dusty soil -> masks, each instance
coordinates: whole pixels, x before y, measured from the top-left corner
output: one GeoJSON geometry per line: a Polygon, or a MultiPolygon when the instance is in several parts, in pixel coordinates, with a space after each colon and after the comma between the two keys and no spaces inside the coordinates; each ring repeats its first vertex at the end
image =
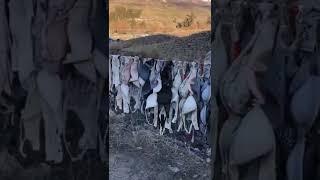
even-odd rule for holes
{"type": "Polygon", "coordinates": [[[110,180],[142,180],[157,179],[162,180],[181,179],[185,180],[190,179],[197,179],[202,180],[209,179],[210,175],[210,160],[205,152],[206,148],[198,148],[192,147],[190,143],[186,140],[181,141],[178,136],[174,137],[170,137],[168,132],[162,136],[159,135],[159,131],[146,123],[145,120],[141,114],[119,115],[110,110],[109,115],[109,123],[110,127],[109,134],[109,176],[110,180]]]}

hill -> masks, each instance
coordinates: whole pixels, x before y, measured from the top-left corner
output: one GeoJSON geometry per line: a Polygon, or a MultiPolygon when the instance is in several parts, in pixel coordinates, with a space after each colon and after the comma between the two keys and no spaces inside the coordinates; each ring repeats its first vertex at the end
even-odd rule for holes
{"type": "Polygon", "coordinates": [[[109,36],[115,39],[124,39],[124,40],[158,34],[166,34],[180,37],[190,35],[198,32],[210,30],[210,20],[211,18],[210,3],[205,0],[129,0],[109,0],[109,36]],[[189,21],[192,17],[192,22],[185,27],[183,25],[189,16],[189,21]],[[178,27],[180,23],[181,27],[178,27]]]}
{"type": "Polygon", "coordinates": [[[153,35],[146,37],[137,38],[118,42],[119,43],[110,44],[110,54],[135,55],[149,57],[171,60],[176,59],[186,61],[191,61],[201,59],[210,51],[211,33],[210,31],[206,31],[193,34],[188,36],[182,37],[171,36],[165,35],[153,35]]]}

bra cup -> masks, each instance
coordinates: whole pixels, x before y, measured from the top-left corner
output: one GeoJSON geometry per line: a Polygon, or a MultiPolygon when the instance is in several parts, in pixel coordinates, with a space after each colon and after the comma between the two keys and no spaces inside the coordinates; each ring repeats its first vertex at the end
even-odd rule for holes
{"type": "Polygon", "coordinates": [[[137,67],[138,69],[138,62],[135,60],[131,65],[131,71],[130,69],[131,75],[130,82],[137,81],[139,77],[138,74],[137,67]]]}
{"type": "Polygon", "coordinates": [[[116,86],[120,85],[120,63],[119,56],[113,55],[112,58],[112,63],[111,61],[112,66],[111,71],[112,69],[112,81],[113,81],[112,83],[116,86]]]}
{"type": "Polygon", "coordinates": [[[311,76],[301,88],[294,94],[291,105],[291,112],[292,112],[295,123],[301,125],[305,126],[309,129],[311,127],[319,111],[320,103],[320,95],[318,95],[318,94],[320,90],[320,77],[311,76]]]}
{"type": "Polygon", "coordinates": [[[138,73],[139,77],[145,81],[147,81],[149,78],[150,74],[150,70],[145,64],[141,63],[138,65],[138,73]]]}
{"type": "Polygon", "coordinates": [[[208,85],[203,91],[201,95],[203,101],[208,102],[210,100],[211,96],[211,85],[208,85]]]}
{"type": "Polygon", "coordinates": [[[145,79],[144,81],[140,76],[139,79],[138,79],[141,86],[142,87],[143,87],[145,83],[145,79]]]}
{"type": "Polygon", "coordinates": [[[156,87],[153,88],[153,93],[157,93],[160,92],[161,88],[162,90],[162,82],[160,78],[156,81],[158,82],[156,86],[156,87]]]}
{"type": "Polygon", "coordinates": [[[127,97],[128,95],[129,97],[129,86],[125,84],[121,84],[121,91],[123,94],[123,95],[127,97]]]}
{"type": "Polygon", "coordinates": [[[182,109],[182,114],[186,114],[191,112],[195,110],[196,110],[197,106],[196,102],[193,96],[189,96],[184,103],[182,109]]]}
{"type": "Polygon", "coordinates": [[[206,109],[207,108],[203,107],[200,112],[200,119],[201,121],[205,126],[206,122],[206,109]]]}
{"type": "Polygon", "coordinates": [[[146,105],[145,109],[153,108],[157,106],[158,106],[157,98],[157,94],[155,93],[153,93],[149,95],[146,101],[146,105]]]}
{"type": "Polygon", "coordinates": [[[227,163],[229,155],[228,153],[229,153],[233,140],[235,130],[237,129],[239,122],[241,122],[241,118],[237,116],[230,116],[224,123],[222,127],[220,132],[219,143],[220,154],[222,161],[223,164],[226,165],[225,163],[227,163]]]}
{"type": "Polygon", "coordinates": [[[189,93],[189,89],[187,87],[186,80],[184,80],[181,84],[178,91],[179,91],[179,95],[182,97],[187,97],[188,93],[189,93]]]}
{"type": "Polygon", "coordinates": [[[230,156],[230,161],[231,165],[241,165],[249,162],[270,152],[275,148],[275,138],[273,130],[269,121],[267,117],[260,107],[254,107],[241,121],[241,123],[235,134],[231,147],[230,156]]]}
{"type": "Polygon", "coordinates": [[[180,86],[182,81],[181,76],[177,73],[174,79],[173,84],[173,88],[179,88],[179,86],[180,86]]]}
{"type": "Polygon", "coordinates": [[[180,100],[179,103],[179,112],[181,109],[181,112],[186,101],[186,99],[184,98],[180,100]]]}
{"type": "Polygon", "coordinates": [[[172,96],[171,103],[173,102],[177,102],[179,99],[178,91],[175,89],[171,89],[172,96]]]}

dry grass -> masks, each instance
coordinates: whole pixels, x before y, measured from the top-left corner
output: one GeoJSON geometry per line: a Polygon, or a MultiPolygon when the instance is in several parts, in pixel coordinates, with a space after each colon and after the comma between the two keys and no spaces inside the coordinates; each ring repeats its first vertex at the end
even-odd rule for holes
{"type": "Polygon", "coordinates": [[[127,20],[110,22],[109,27],[110,37],[126,40],[142,35],[146,34],[150,35],[161,34],[168,34],[181,37],[182,36],[186,36],[198,32],[210,30],[211,25],[206,22],[211,15],[211,11],[210,7],[206,7],[194,5],[190,5],[176,4],[172,3],[166,4],[160,3],[160,1],[152,1],[148,2],[144,1],[135,1],[131,0],[127,1],[115,0],[110,0],[109,3],[110,12],[112,12],[116,6],[128,7],[136,9],[142,9],[143,11],[140,20],[136,22],[136,25],[132,26],[130,24],[127,20]],[[180,29],[176,29],[177,22],[182,22],[186,15],[191,13],[192,11],[196,16],[193,26],[188,28],[180,29]],[[141,25],[143,21],[143,25],[141,25]]]}

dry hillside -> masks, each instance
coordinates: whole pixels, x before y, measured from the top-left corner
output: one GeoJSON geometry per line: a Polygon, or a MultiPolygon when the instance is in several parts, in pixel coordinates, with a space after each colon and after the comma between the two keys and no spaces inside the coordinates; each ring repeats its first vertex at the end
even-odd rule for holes
{"type": "Polygon", "coordinates": [[[168,34],[176,36],[185,36],[199,32],[210,30],[210,18],[211,20],[210,4],[204,3],[200,0],[144,0],[140,1],[132,0],[109,0],[109,13],[110,17],[109,22],[109,36],[115,39],[130,39],[138,37],[159,34],[168,34]],[[124,8],[128,11],[141,11],[141,14],[134,16],[129,15],[129,17],[121,19],[111,18],[120,11],[115,8],[124,8]],[[182,24],[188,15],[193,15],[193,21],[190,26],[177,28],[178,24],[182,24]]]}
{"type": "Polygon", "coordinates": [[[125,41],[121,41],[117,43],[110,44],[110,54],[135,55],[149,57],[165,59],[169,60],[176,59],[182,60],[191,61],[199,59],[203,59],[206,53],[210,51],[211,34],[210,30],[205,32],[202,32],[193,34],[185,37],[179,37],[164,35],[156,35],[145,37],[138,38],[125,41]]]}

